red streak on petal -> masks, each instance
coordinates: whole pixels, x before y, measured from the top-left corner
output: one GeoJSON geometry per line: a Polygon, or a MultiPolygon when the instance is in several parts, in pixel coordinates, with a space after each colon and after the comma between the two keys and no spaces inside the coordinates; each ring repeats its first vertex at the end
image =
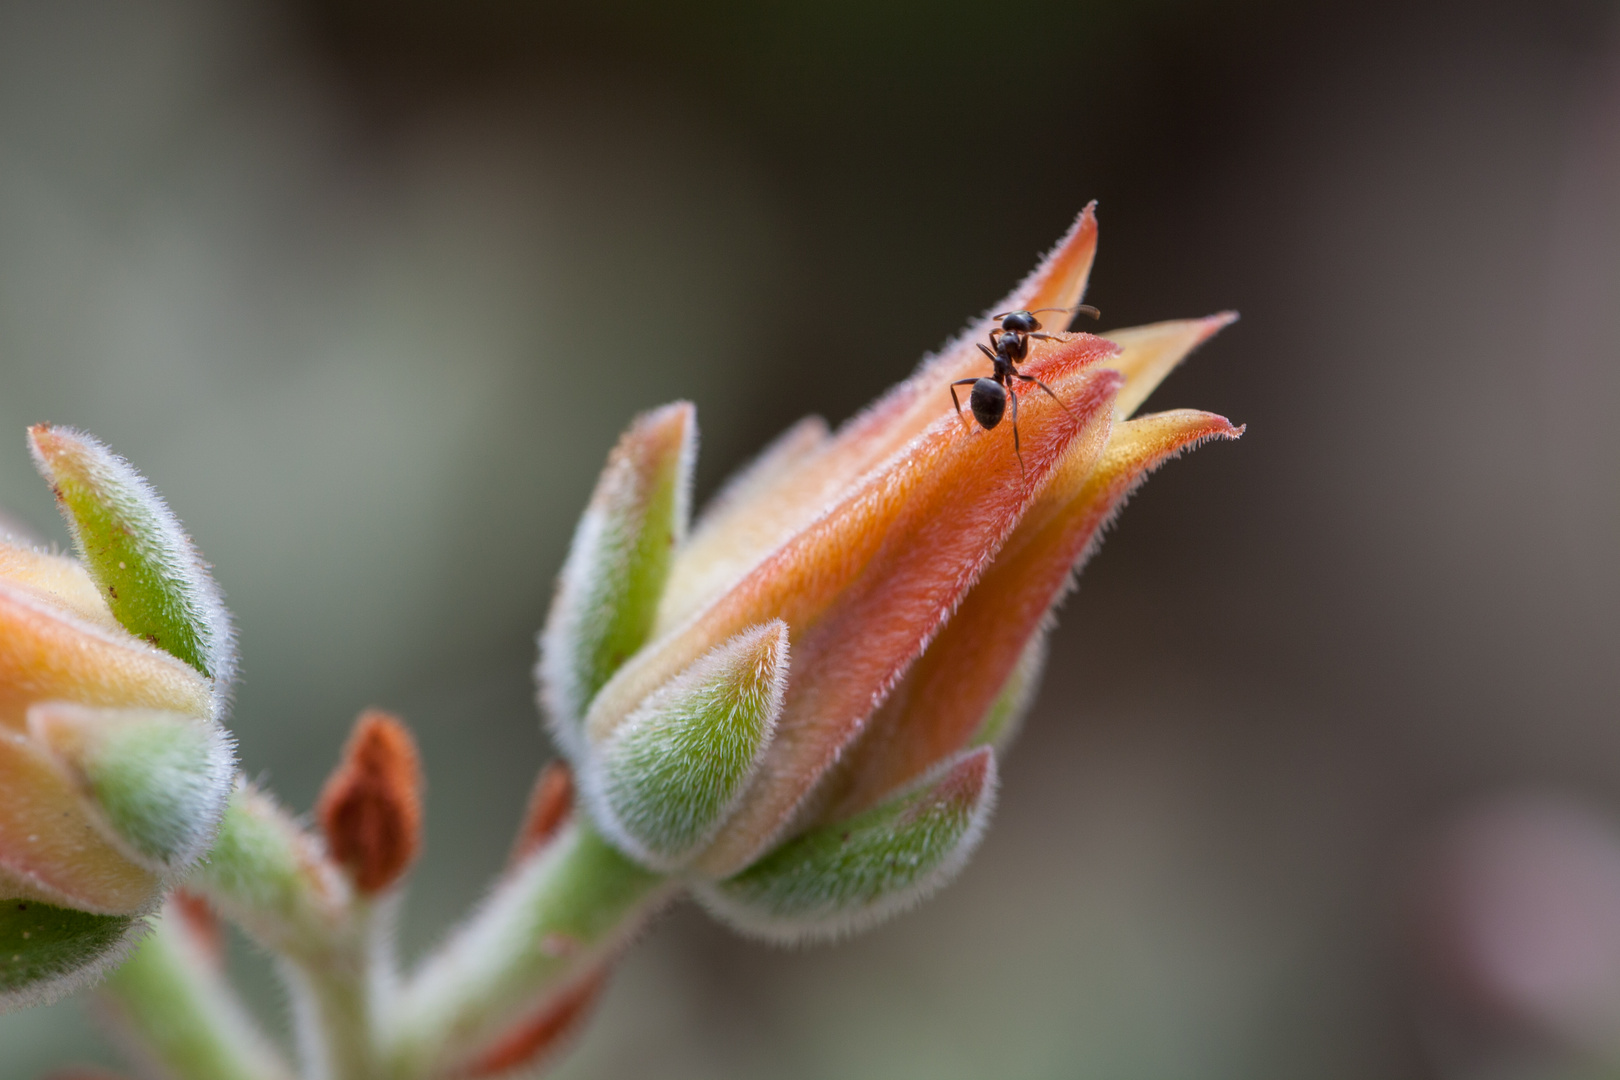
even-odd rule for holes
{"type": "Polygon", "coordinates": [[[1242,432],[1220,416],[1191,410],[1178,410],[1116,425],[1101,458],[1067,485],[1060,474],[1028,513],[948,623],[879,712],[856,748],[826,817],[837,821],[874,804],[968,744],[1011,674],[1025,646],[1064,591],[1110,517],[1154,468],[1173,456],[1212,437],[1236,438],[1242,432]]]}
{"type": "Polygon", "coordinates": [[[608,970],[604,969],[588,976],[585,980],[549,1001],[536,1013],[518,1024],[457,1075],[468,1080],[496,1075],[523,1066],[533,1066],[541,1055],[556,1048],[561,1041],[576,1031],[598,999],[608,977],[608,970]]]}

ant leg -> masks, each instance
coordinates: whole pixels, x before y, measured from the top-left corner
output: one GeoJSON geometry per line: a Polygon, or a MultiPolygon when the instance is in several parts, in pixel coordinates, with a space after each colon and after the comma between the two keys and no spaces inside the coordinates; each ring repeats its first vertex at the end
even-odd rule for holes
{"type": "Polygon", "coordinates": [[[1016,374],[1016,377],[1023,381],[1034,383],[1058,404],[1067,413],[1073,418],[1074,414],[1048,386],[1035,377],[1020,374],[1016,374]]]}
{"type": "MultiPolygon", "coordinates": [[[[982,353],[994,363],[998,358],[996,352],[982,343],[977,343],[977,346],[982,353]]],[[[995,343],[999,346],[999,341],[995,343]]]]}
{"type": "MultiPolygon", "coordinates": [[[[951,383],[949,389],[957,415],[964,424],[968,424],[962,413],[959,400],[956,393],[956,387],[962,385],[975,383],[978,379],[968,378],[951,383]]],[[[968,423],[969,429],[972,426],[968,423]]]]}
{"type": "Polygon", "coordinates": [[[1021,454],[1021,448],[1018,423],[1018,402],[1016,394],[1009,392],[1007,396],[1011,399],[1012,409],[1012,421],[1015,449],[1015,454],[1019,462],[1022,482],[1027,486],[1027,470],[1021,454]]]}

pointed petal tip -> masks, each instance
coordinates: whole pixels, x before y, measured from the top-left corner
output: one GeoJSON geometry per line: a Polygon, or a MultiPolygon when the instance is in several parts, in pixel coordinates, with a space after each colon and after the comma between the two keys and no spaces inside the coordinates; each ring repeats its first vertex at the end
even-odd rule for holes
{"type": "Polygon", "coordinates": [[[223,717],[236,662],[234,630],[219,587],[180,521],[147,479],[129,462],[90,434],[63,426],[37,423],[28,429],[30,451],[38,470],[50,485],[72,533],[80,559],[104,595],[112,614],[129,632],[180,658],[214,682],[214,717],[223,717]]]}
{"type": "Polygon", "coordinates": [[[1108,459],[1130,458],[1137,469],[1151,470],[1169,458],[1196,448],[1211,440],[1236,440],[1246,432],[1247,425],[1234,425],[1229,419],[1214,413],[1191,409],[1179,409],[1148,414],[1119,424],[1107,452],[1108,459]]]}
{"type": "MultiPolygon", "coordinates": [[[[994,310],[1039,309],[1069,309],[1079,303],[1085,291],[1096,250],[1098,235],[1096,204],[1094,200],[1082,210],[1068,230],[1041,261],[1036,268],[1003,303],[1006,307],[994,310]]],[[[1060,330],[1067,327],[1066,321],[1063,325],[1049,324],[1060,330]]]]}
{"type": "Polygon", "coordinates": [[[681,471],[689,473],[690,469],[686,460],[695,452],[696,424],[696,409],[692,402],[681,400],[643,412],[635,417],[613,451],[610,461],[623,459],[642,464],[644,468],[666,458],[678,458],[681,462],[681,471]]]}
{"type": "Polygon", "coordinates": [[[536,669],[541,705],[559,749],[573,761],[584,753],[580,723],[591,700],[616,669],[648,641],[676,551],[686,539],[697,436],[695,409],[690,402],[679,401],[638,415],[613,447],[572,540],[540,639],[540,657],[536,669]]]}
{"type": "Polygon", "coordinates": [[[1105,332],[1107,337],[1121,348],[1112,364],[1126,375],[1126,382],[1115,404],[1116,420],[1131,416],[1169,375],[1195,350],[1221,330],[1239,319],[1236,311],[1224,311],[1198,319],[1172,320],[1105,332]]]}
{"type": "Polygon", "coordinates": [[[1201,344],[1210,339],[1217,333],[1240,320],[1240,313],[1234,310],[1225,310],[1195,320],[1200,329],[1195,344],[1201,344]]]}

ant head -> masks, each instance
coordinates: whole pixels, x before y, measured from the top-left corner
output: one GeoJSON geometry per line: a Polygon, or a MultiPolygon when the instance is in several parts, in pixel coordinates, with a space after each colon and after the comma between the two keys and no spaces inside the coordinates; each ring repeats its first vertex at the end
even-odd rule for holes
{"type": "Polygon", "coordinates": [[[1025,334],[1040,330],[1042,323],[1027,309],[1006,313],[1000,316],[1002,329],[1007,332],[1019,334],[1025,334]]]}

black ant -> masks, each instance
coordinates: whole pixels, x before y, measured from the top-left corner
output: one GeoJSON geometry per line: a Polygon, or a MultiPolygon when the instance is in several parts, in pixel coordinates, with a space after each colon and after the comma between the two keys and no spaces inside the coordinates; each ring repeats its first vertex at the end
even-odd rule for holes
{"type": "Polygon", "coordinates": [[[1015,452],[1019,460],[1021,473],[1025,472],[1019,439],[1017,395],[1011,392],[1013,379],[1035,384],[1072,416],[1072,412],[1045,383],[1034,377],[1018,373],[1016,365],[1027,358],[1030,338],[1057,340],[1055,335],[1041,332],[1042,324],[1035,316],[1048,311],[1081,312],[1096,318],[1100,314],[1096,308],[1083,304],[1071,309],[1054,309],[1018,310],[994,316],[1001,328],[989,331],[990,347],[980,342],[977,347],[993,362],[993,374],[988,377],[966,378],[950,383],[950,394],[960,419],[963,411],[955,388],[971,384],[969,405],[975,419],[984,430],[994,429],[1002,419],[1011,396],[1015,452]]]}

